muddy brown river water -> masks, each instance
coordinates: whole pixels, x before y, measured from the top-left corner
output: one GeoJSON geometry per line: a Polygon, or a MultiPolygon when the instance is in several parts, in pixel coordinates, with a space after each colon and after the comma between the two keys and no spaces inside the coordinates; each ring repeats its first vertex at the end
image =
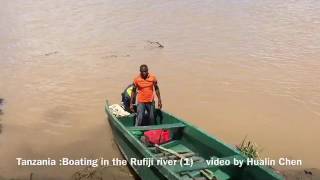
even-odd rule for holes
{"type": "MultiPolygon", "coordinates": [[[[303,168],[312,167],[319,168],[320,104],[320,1],[312,0],[223,0],[146,1],[74,0],[65,1],[33,0],[1,0],[0,7],[0,97],[6,99],[0,121],[2,129],[0,136],[0,175],[7,177],[29,176],[30,172],[49,177],[68,177],[77,167],[53,167],[47,168],[17,167],[16,157],[34,159],[59,158],[63,157],[76,158],[82,157],[93,158],[102,157],[106,159],[120,156],[112,140],[112,135],[105,121],[104,105],[106,98],[115,103],[120,102],[120,93],[133,79],[142,63],[148,64],[151,72],[157,75],[163,100],[163,109],[181,117],[230,144],[238,144],[246,135],[263,148],[262,155],[275,159],[281,157],[303,160],[303,168]],[[159,41],[165,48],[160,48],[150,45],[147,41],[159,41]]],[[[113,173],[113,177],[120,177],[119,173],[113,173]]]]}

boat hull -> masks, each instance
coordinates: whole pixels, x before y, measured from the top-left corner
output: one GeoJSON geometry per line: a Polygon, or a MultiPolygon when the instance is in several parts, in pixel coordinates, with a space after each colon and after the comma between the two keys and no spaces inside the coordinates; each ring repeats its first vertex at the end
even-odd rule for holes
{"type": "Polygon", "coordinates": [[[283,180],[284,178],[269,168],[261,166],[244,167],[240,168],[236,166],[225,167],[211,166],[205,166],[205,163],[199,164],[192,167],[167,166],[154,164],[149,167],[145,165],[136,165],[130,164],[131,159],[136,159],[140,160],[146,158],[156,159],[155,154],[136,137],[133,132],[137,130],[144,131],[150,129],[157,129],[161,127],[165,129],[170,129],[173,137],[172,140],[173,142],[166,147],[177,150],[189,150],[198,154],[207,159],[215,156],[219,158],[225,159],[234,157],[242,159],[247,158],[239,152],[235,147],[228,145],[190,124],[163,111],[164,119],[159,125],[139,127],[134,126],[133,117],[117,118],[112,114],[107,103],[105,110],[107,114],[107,118],[112,130],[115,140],[118,145],[120,150],[133,169],[141,179],[170,179],[168,180],[188,179],[187,175],[182,177],[181,172],[191,171],[194,172],[199,171],[204,168],[212,170],[216,176],[218,180],[283,180]]]}

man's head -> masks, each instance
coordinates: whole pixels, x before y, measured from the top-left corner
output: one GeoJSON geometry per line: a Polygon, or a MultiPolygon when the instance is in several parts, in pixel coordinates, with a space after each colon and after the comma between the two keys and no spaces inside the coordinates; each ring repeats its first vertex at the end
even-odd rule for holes
{"type": "Polygon", "coordinates": [[[140,74],[142,78],[146,79],[148,76],[148,66],[146,64],[142,64],[140,67],[140,74]]]}

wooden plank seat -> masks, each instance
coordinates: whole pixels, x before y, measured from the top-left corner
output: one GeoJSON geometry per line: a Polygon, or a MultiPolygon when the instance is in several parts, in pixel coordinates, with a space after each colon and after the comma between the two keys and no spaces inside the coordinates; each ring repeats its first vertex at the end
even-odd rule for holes
{"type": "Polygon", "coordinates": [[[166,129],[179,128],[187,126],[183,123],[173,123],[171,124],[161,124],[157,125],[143,126],[139,126],[127,127],[128,130],[132,131],[141,130],[139,131],[151,130],[162,129],[166,129]]]}

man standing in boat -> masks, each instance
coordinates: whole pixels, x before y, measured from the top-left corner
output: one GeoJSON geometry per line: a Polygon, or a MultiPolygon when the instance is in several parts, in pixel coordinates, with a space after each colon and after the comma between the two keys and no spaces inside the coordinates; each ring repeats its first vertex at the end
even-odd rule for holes
{"type": "Polygon", "coordinates": [[[134,110],[133,106],[134,102],[134,98],[138,88],[138,98],[137,113],[137,117],[135,125],[137,126],[141,126],[142,124],[145,111],[147,111],[147,115],[149,119],[149,124],[152,124],[151,125],[155,123],[154,114],[154,90],[155,90],[158,100],[158,108],[161,109],[162,107],[160,92],[156,77],[152,74],[148,73],[148,69],[147,65],[144,64],[140,66],[140,75],[139,75],[134,79],[132,92],[130,104],[130,108],[133,113],[134,110]]]}

